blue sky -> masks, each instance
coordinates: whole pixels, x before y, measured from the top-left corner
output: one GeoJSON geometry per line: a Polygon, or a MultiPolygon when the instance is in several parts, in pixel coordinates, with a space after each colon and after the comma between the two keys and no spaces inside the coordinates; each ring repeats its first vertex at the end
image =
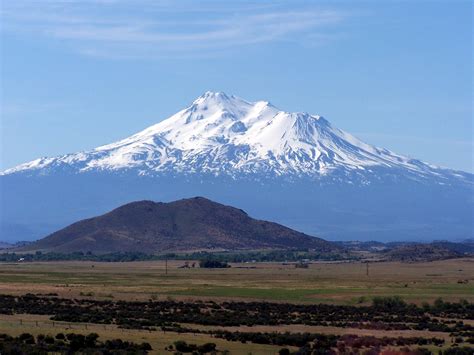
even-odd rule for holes
{"type": "Polygon", "coordinates": [[[286,111],[306,111],[324,116],[335,125],[371,143],[436,164],[473,172],[472,73],[472,28],[473,6],[471,1],[375,1],[371,2],[345,1],[312,2],[294,1],[214,1],[84,0],[2,1],[1,18],[1,170],[43,156],[51,156],[89,149],[130,135],[173,114],[207,90],[223,91],[251,100],[267,100],[286,111]]]}

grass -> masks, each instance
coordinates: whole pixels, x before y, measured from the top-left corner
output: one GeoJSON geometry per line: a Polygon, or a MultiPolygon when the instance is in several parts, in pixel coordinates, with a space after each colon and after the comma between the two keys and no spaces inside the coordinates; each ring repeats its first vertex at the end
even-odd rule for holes
{"type": "MultiPolygon", "coordinates": [[[[236,268],[248,264],[235,264],[230,269],[179,269],[184,261],[168,261],[168,270],[166,274],[164,261],[120,263],[64,262],[32,263],[16,263],[0,264],[0,294],[55,293],[61,297],[123,300],[174,299],[192,300],[201,298],[216,300],[261,300],[285,302],[352,304],[369,304],[372,297],[398,295],[410,302],[419,303],[441,297],[445,300],[456,301],[462,298],[474,302],[474,258],[422,263],[372,263],[367,277],[365,265],[358,263],[312,263],[308,269],[297,269],[292,265],[284,265],[280,263],[256,263],[252,269],[236,268]],[[457,283],[461,280],[468,280],[468,283],[457,283]]],[[[27,315],[0,315],[0,331],[15,335],[26,332],[36,335],[63,332],[89,333],[96,332],[104,339],[120,338],[137,342],[146,341],[152,345],[155,354],[166,353],[163,349],[177,340],[184,340],[189,343],[200,344],[213,341],[221,349],[229,350],[233,354],[276,354],[281,347],[253,344],[244,344],[213,338],[208,335],[153,332],[134,330],[121,330],[112,325],[106,325],[81,324],[49,321],[47,316],[27,315]]],[[[310,331],[333,334],[349,331],[362,334],[375,331],[324,327],[310,331]]],[[[283,330],[302,332],[309,330],[297,324],[283,330]]],[[[274,331],[263,326],[251,328],[257,330],[274,331]]]]}
{"type": "Polygon", "coordinates": [[[184,263],[180,261],[169,262],[168,273],[165,274],[164,262],[102,263],[80,262],[65,262],[0,264],[0,292],[12,294],[35,293],[48,293],[53,292],[66,297],[86,297],[123,299],[128,300],[171,297],[175,298],[254,299],[273,301],[304,302],[326,302],[342,304],[352,304],[360,302],[361,297],[365,297],[367,302],[374,296],[387,296],[398,295],[411,302],[433,301],[437,296],[447,300],[458,300],[462,297],[474,302],[474,260],[470,259],[453,260],[411,264],[401,263],[372,263],[367,277],[365,265],[357,263],[312,264],[308,269],[297,269],[292,266],[279,263],[258,263],[254,269],[231,268],[227,269],[178,269],[184,263]],[[467,284],[457,281],[469,279],[467,284]]]}

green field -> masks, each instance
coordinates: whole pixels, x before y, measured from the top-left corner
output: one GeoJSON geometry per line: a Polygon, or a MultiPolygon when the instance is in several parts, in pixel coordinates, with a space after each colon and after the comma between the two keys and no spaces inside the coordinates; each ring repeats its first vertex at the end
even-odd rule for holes
{"type": "Polygon", "coordinates": [[[463,298],[474,302],[474,259],[460,259],[421,263],[371,263],[367,277],[365,264],[351,263],[311,264],[308,270],[278,263],[232,264],[233,268],[223,269],[178,268],[185,263],[181,261],[168,262],[167,274],[164,261],[148,262],[112,263],[66,262],[0,264],[0,292],[8,294],[41,293],[55,293],[67,297],[79,297],[83,295],[96,298],[136,299],[163,298],[169,297],[178,298],[247,299],[296,302],[324,302],[349,304],[369,302],[372,296],[389,296],[398,295],[410,302],[433,301],[436,297],[456,301],[463,298]]]}

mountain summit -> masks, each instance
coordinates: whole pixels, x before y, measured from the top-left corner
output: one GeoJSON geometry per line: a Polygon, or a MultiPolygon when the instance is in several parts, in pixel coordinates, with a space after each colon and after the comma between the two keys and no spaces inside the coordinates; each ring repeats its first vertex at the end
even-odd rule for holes
{"type": "Polygon", "coordinates": [[[116,206],[139,200],[171,201],[198,195],[246,210],[259,219],[273,220],[309,234],[331,239],[390,240],[406,240],[462,239],[473,238],[474,178],[472,174],[438,167],[370,145],[335,127],[323,117],[301,112],[291,113],[280,110],[266,101],[251,102],[220,92],[206,92],[187,107],[170,117],[125,139],[87,151],[48,158],[41,158],[7,170],[0,174],[2,188],[0,221],[1,235],[5,241],[28,240],[44,236],[77,220],[104,213],[116,206]]]}
{"type": "Polygon", "coordinates": [[[244,175],[256,177],[267,176],[305,176],[318,178],[344,175],[347,182],[356,179],[370,184],[369,176],[378,175],[375,171],[380,168],[415,179],[435,177],[441,181],[454,176],[465,177],[462,173],[457,173],[430,165],[365,143],[346,132],[334,127],[323,117],[300,112],[290,113],[278,109],[266,101],[249,102],[235,96],[229,96],[222,92],[206,92],[195,100],[191,105],[172,116],[128,138],[87,151],[53,158],[41,158],[8,170],[4,174],[41,172],[41,174],[56,170],[78,172],[103,171],[134,171],[139,175],[161,175],[165,173],[194,173],[230,176],[234,178],[244,175]]]}

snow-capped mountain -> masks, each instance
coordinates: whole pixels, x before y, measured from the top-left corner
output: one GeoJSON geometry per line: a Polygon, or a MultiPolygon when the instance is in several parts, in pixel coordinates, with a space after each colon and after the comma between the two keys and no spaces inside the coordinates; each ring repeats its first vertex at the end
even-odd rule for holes
{"type": "Polygon", "coordinates": [[[421,178],[431,175],[442,177],[446,175],[462,175],[372,146],[333,126],[323,117],[302,112],[292,113],[281,111],[266,101],[251,102],[220,92],[206,92],[186,108],[172,116],[128,138],[87,151],[51,158],[41,158],[5,171],[4,174],[39,172],[43,174],[56,170],[77,172],[104,171],[127,171],[132,170],[141,175],[155,175],[169,172],[176,173],[199,173],[230,176],[237,179],[240,175],[269,176],[300,176],[323,177],[342,172],[347,176],[354,173],[368,182],[367,174],[373,173],[373,168],[386,168],[409,174],[414,178],[421,178]]]}
{"type": "Polygon", "coordinates": [[[219,92],[206,92],[186,108],[172,116],[128,138],[87,151],[50,158],[41,158],[0,173],[0,241],[29,240],[42,237],[77,220],[103,213],[125,203],[138,200],[170,201],[195,196],[203,196],[221,203],[242,208],[255,217],[278,222],[305,233],[329,239],[400,240],[466,239],[473,237],[474,191],[474,175],[438,167],[370,145],[333,126],[323,117],[306,113],[291,113],[282,111],[265,101],[251,102],[219,92]]]}

